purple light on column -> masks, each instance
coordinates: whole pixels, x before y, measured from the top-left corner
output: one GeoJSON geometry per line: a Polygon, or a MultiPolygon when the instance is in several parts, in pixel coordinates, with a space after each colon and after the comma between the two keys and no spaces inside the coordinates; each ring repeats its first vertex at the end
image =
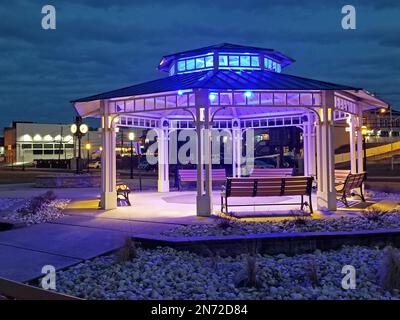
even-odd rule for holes
{"type": "Polygon", "coordinates": [[[209,97],[210,102],[214,102],[217,97],[217,94],[215,93],[211,93],[210,92],[209,97]]]}
{"type": "Polygon", "coordinates": [[[245,97],[250,98],[252,97],[253,93],[250,91],[246,91],[244,94],[245,97]]]}

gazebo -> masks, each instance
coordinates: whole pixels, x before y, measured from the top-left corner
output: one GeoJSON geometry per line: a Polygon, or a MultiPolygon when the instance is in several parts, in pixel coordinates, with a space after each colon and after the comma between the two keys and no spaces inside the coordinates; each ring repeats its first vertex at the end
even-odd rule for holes
{"type": "Polygon", "coordinates": [[[227,130],[232,138],[232,164],[233,176],[239,177],[241,173],[240,162],[243,134],[249,128],[270,128],[294,126],[303,129],[304,175],[315,176],[317,181],[317,209],[336,211],[336,192],[334,182],[334,164],[333,129],[335,121],[347,120],[349,128],[351,173],[364,172],[361,129],[363,112],[375,108],[389,108],[385,102],[361,88],[308,79],[283,73],[283,69],[294,62],[292,58],[272,49],[243,46],[226,43],[163,56],[157,69],[169,73],[167,77],[71,101],[81,117],[101,117],[102,132],[101,206],[104,210],[117,208],[116,181],[116,132],[119,126],[154,129],[157,133],[158,155],[158,192],[169,192],[169,136],[172,131],[187,129],[195,130],[197,137],[197,186],[196,211],[199,216],[212,215],[212,162],[204,157],[209,157],[211,148],[211,136],[202,132],[213,130],[227,130]]]}

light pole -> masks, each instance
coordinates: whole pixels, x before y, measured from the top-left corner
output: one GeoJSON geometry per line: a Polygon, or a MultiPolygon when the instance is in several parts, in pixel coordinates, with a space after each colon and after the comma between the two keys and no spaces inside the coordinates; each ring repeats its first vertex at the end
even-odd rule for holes
{"type": "Polygon", "coordinates": [[[78,140],[78,155],[76,159],[76,174],[82,173],[81,172],[81,140],[84,135],[88,132],[88,126],[82,122],[82,118],[80,116],[76,116],[75,123],[71,125],[71,132],[78,140]]]}
{"type": "Polygon", "coordinates": [[[133,143],[135,136],[134,132],[130,132],[128,136],[128,137],[130,141],[130,179],[133,179],[133,143]]]}
{"type": "Polygon", "coordinates": [[[91,145],[88,141],[88,143],[86,143],[85,148],[87,151],[87,171],[89,174],[90,166],[89,168],[90,157],[90,153],[91,145]]]}
{"type": "Polygon", "coordinates": [[[364,151],[363,163],[364,171],[368,171],[366,170],[367,164],[366,145],[366,138],[368,131],[367,127],[365,126],[361,126],[361,133],[363,137],[363,153],[364,151]]]}

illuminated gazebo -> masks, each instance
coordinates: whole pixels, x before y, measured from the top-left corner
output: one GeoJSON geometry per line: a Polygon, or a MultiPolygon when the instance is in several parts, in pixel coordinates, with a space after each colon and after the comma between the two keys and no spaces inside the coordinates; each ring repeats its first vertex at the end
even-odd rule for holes
{"type": "Polygon", "coordinates": [[[158,192],[169,192],[168,158],[169,135],[172,130],[187,129],[196,130],[198,140],[197,165],[197,190],[196,211],[199,216],[212,215],[212,187],[211,162],[204,159],[204,154],[210,154],[211,137],[202,134],[204,129],[225,129],[232,134],[233,176],[241,176],[239,159],[241,154],[243,132],[249,128],[272,128],[294,126],[303,129],[304,157],[304,175],[316,176],[317,182],[317,207],[321,210],[336,210],[336,194],[334,182],[334,166],[333,128],[336,121],[346,120],[349,125],[350,155],[352,173],[363,172],[362,136],[360,132],[363,111],[377,108],[388,108],[387,104],[370,93],[360,88],[303,78],[283,73],[283,69],[295,61],[276,50],[229,44],[221,44],[164,56],[158,65],[158,69],[168,73],[167,77],[72,101],[76,110],[83,117],[102,117],[102,161],[101,208],[106,209],[117,208],[116,183],[116,131],[118,126],[155,129],[158,136],[158,192]]]}

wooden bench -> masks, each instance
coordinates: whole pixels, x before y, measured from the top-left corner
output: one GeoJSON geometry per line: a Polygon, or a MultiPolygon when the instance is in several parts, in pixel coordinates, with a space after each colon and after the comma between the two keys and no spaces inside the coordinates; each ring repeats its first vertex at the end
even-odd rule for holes
{"type": "MultiPolygon", "coordinates": [[[[198,182],[197,181],[197,169],[179,169],[178,172],[178,190],[182,190],[182,183],[198,182]]],[[[212,181],[215,182],[225,182],[227,177],[226,178],[226,173],[225,169],[212,169],[212,181]]]]}
{"type": "Polygon", "coordinates": [[[336,169],[335,172],[335,185],[343,184],[345,181],[347,177],[350,173],[350,170],[342,170],[336,169]]]}
{"type": "Polygon", "coordinates": [[[223,188],[221,195],[221,212],[229,213],[227,208],[230,206],[246,206],[289,205],[299,204],[302,211],[305,206],[309,206],[311,214],[313,211],[311,198],[313,177],[297,176],[295,177],[282,177],[260,178],[253,178],[249,177],[245,178],[227,178],[226,184],[223,188]],[[234,197],[271,197],[274,196],[300,196],[302,200],[298,203],[273,203],[251,204],[240,204],[228,205],[228,199],[234,197]],[[308,202],[304,201],[304,196],[308,196],[308,202]]]}
{"type": "Polygon", "coordinates": [[[130,188],[121,180],[117,180],[116,186],[117,194],[117,199],[123,198],[129,206],[131,206],[130,199],[129,201],[130,188]]]}
{"type": "Polygon", "coordinates": [[[293,174],[293,168],[254,168],[251,173],[249,177],[277,177],[292,176],[293,174]]]}
{"type": "Polygon", "coordinates": [[[356,195],[360,197],[363,202],[365,202],[365,198],[363,194],[363,182],[364,182],[366,178],[366,174],[364,171],[363,173],[353,174],[348,174],[345,180],[342,184],[338,184],[336,187],[337,194],[338,196],[338,200],[344,203],[346,207],[348,207],[347,196],[352,195],[350,196],[354,196],[356,195]],[[359,194],[354,193],[354,189],[359,189],[359,194]]]}

